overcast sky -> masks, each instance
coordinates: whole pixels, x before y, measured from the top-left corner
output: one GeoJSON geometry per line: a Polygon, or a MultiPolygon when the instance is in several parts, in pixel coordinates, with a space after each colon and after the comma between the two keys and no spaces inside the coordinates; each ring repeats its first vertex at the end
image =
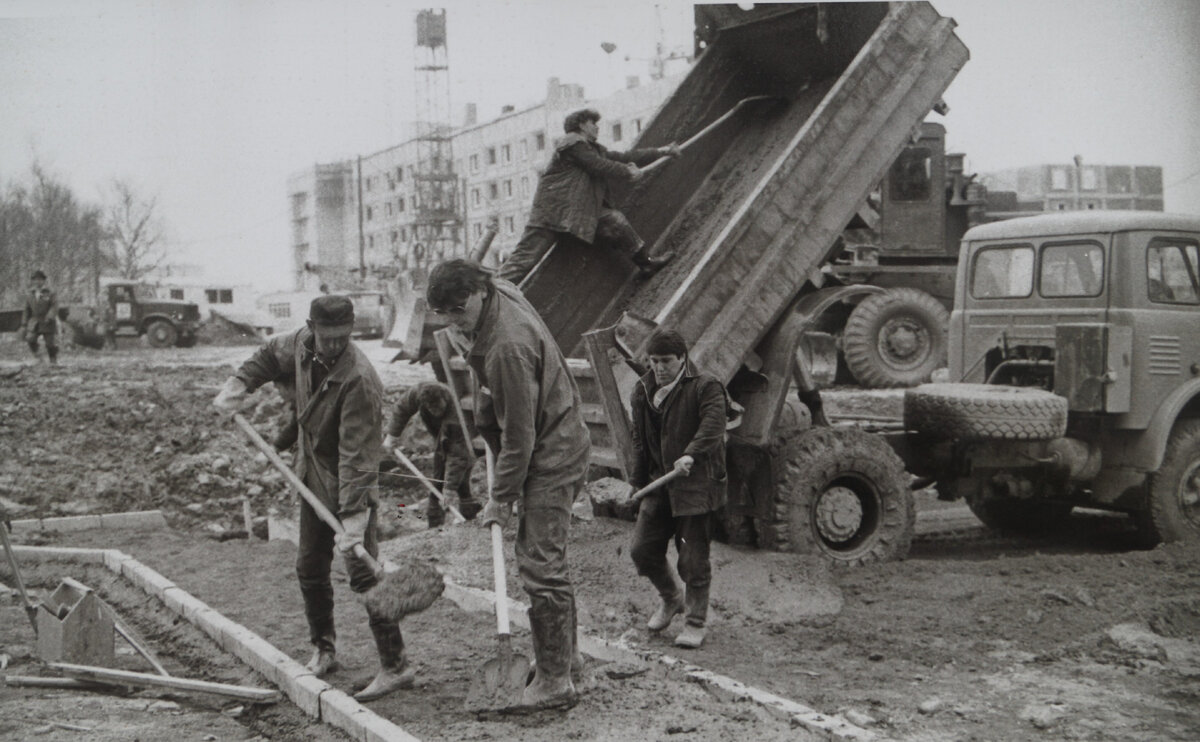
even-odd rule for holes
{"type": "MultiPolygon", "coordinates": [[[[25,178],[34,157],[85,199],[96,200],[114,176],[127,179],[146,195],[156,195],[177,258],[207,266],[209,278],[273,289],[290,288],[287,176],[312,164],[368,154],[398,143],[412,107],[415,5],[407,2],[302,0],[0,0],[0,183],[25,178]]],[[[947,92],[949,146],[968,154],[968,168],[979,172],[1081,157],[1096,164],[1154,164],[1163,166],[1168,210],[1200,214],[1200,2],[1193,0],[933,0],[935,8],[958,21],[957,33],[971,50],[971,59],[947,92]]],[[[497,115],[502,104],[529,105],[542,100],[548,76],[584,85],[588,97],[603,96],[621,85],[626,75],[643,75],[660,39],[668,51],[691,51],[691,5],[623,0],[456,0],[447,2],[452,109],[457,122],[467,101],[478,103],[481,121],[497,115]],[[618,46],[610,55],[599,46],[606,41],[618,46]]]]}

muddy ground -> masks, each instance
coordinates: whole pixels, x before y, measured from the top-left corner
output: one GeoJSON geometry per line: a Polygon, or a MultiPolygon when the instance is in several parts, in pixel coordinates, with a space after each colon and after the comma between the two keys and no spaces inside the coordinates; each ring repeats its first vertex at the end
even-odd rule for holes
{"type": "MultiPolygon", "coordinates": [[[[909,560],[853,570],[831,570],[813,558],[716,547],[710,633],[704,648],[686,653],[642,628],[655,600],[628,560],[630,524],[603,518],[574,524],[570,554],[583,626],[597,635],[673,655],[828,713],[839,713],[885,738],[909,740],[1183,740],[1200,738],[1200,546],[1183,544],[1139,552],[1123,520],[1082,514],[1052,540],[918,537],[909,560]]],[[[59,368],[18,366],[20,348],[1,348],[0,423],[0,503],[13,518],[161,508],[172,528],[152,534],[109,532],[36,536],[25,542],[121,548],[302,661],[307,657],[304,621],[292,571],[295,550],[289,543],[229,537],[242,527],[241,497],[249,497],[255,517],[292,508],[283,483],[228,424],[208,410],[208,399],[248,347],[161,351],[75,352],[59,368]]],[[[805,739],[813,736],[746,703],[728,702],[660,668],[628,679],[611,667],[594,661],[581,705],[564,715],[482,721],[461,709],[470,675],[494,650],[494,625],[488,615],[467,614],[445,599],[402,625],[421,682],[413,692],[372,703],[372,708],[424,739],[805,739]]],[[[131,697],[0,690],[0,738],[80,739],[79,733],[46,726],[56,719],[111,732],[110,724],[140,724],[135,731],[91,738],[339,739],[339,734],[304,720],[290,704],[232,713],[234,704],[144,691],[131,697]],[[152,711],[149,705],[163,698],[181,706],[152,711]],[[9,719],[12,708],[33,721],[9,719]]],[[[422,498],[411,480],[389,475],[386,496],[389,558],[431,560],[461,584],[490,589],[487,532],[470,524],[426,532],[416,507],[422,498]]],[[[103,574],[50,564],[27,577],[50,588],[64,571],[96,585],[183,676],[255,684],[253,673],[159,611],[149,600],[103,574]]],[[[331,682],[347,690],[369,679],[375,667],[362,612],[338,581],[339,642],[346,666],[331,682]]],[[[0,596],[0,653],[10,654],[10,672],[38,674],[29,627],[12,594],[0,596]]],[[[389,351],[369,345],[392,396],[424,373],[405,364],[387,364],[389,351]]],[[[252,421],[270,436],[282,411],[266,389],[252,421]]],[[[428,467],[428,442],[412,428],[408,445],[428,467]]],[[[510,595],[524,599],[510,565],[510,595]]],[[[134,670],[140,658],[126,654],[118,658],[134,670]]],[[[517,648],[528,654],[527,637],[518,635],[517,648]]]]}

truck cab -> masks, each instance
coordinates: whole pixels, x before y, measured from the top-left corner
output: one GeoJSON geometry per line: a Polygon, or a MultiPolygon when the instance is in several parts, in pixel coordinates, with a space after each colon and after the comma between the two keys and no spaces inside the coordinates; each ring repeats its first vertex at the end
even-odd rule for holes
{"type": "Polygon", "coordinates": [[[939,454],[922,468],[937,480],[942,496],[964,497],[986,524],[1015,529],[1044,528],[1079,504],[1133,514],[1146,543],[1200,536],[1200,302],[1200,217],[1153,212],[1085,211],[1014,219],[975,227],[964,235],[949,336],[949,384],[927,384],[906,393],[905,414],[909,427],[935,442],[939,454]]]}
{"type": "Polygon", "coordinates": [[[134,336],[146,335],[148,343],[155,347],[187,347],[194,345],[200,318],[198,305],[191,302],[159,298],[152,286],[135,282],[114,282],[107,285],[106,294],[110,320],[113,324],[117,335],[134,336]]]}

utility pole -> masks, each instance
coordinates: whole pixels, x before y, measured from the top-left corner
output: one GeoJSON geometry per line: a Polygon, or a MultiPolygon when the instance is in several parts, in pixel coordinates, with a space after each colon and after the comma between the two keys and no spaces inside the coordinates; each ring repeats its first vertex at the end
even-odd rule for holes
{"type": "Polygon", "coordinates": [[[360,282],[365,283],[366,272],[365,265],[364,209],[363,200],[362,173],[362,158],[360,154],[357,158],[357,172],[358,230],[359,254],[359,270],[360,282]]]}

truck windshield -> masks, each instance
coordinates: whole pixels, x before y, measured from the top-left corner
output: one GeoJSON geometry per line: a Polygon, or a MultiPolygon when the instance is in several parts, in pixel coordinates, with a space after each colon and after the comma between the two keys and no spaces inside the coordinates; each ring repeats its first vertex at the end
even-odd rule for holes
{"type": "Polygon", "coordinates": [[[154,288],[148,285],[137,285],[135,288],[135,297],[141,301],[152,301],[158,298],[154,288]]]}
{"type": "Polygon", "coordinates": [[[1103,282],[1103,250],[1098,244],[1088,243],[1045,245],[1042,250],[1039,292],[1043,297],[1082,297],[1097,296],[1101,293],[1103,282]]]}
{"type": "Polygon", "coordinates": [[[1031,295],[1033,284],[1034,252],[1032,245],[1016,245],[985,248],[976,253],[972,266],[970,286],[972,297],[985,299],[1025,297],[1031,295]]]}

